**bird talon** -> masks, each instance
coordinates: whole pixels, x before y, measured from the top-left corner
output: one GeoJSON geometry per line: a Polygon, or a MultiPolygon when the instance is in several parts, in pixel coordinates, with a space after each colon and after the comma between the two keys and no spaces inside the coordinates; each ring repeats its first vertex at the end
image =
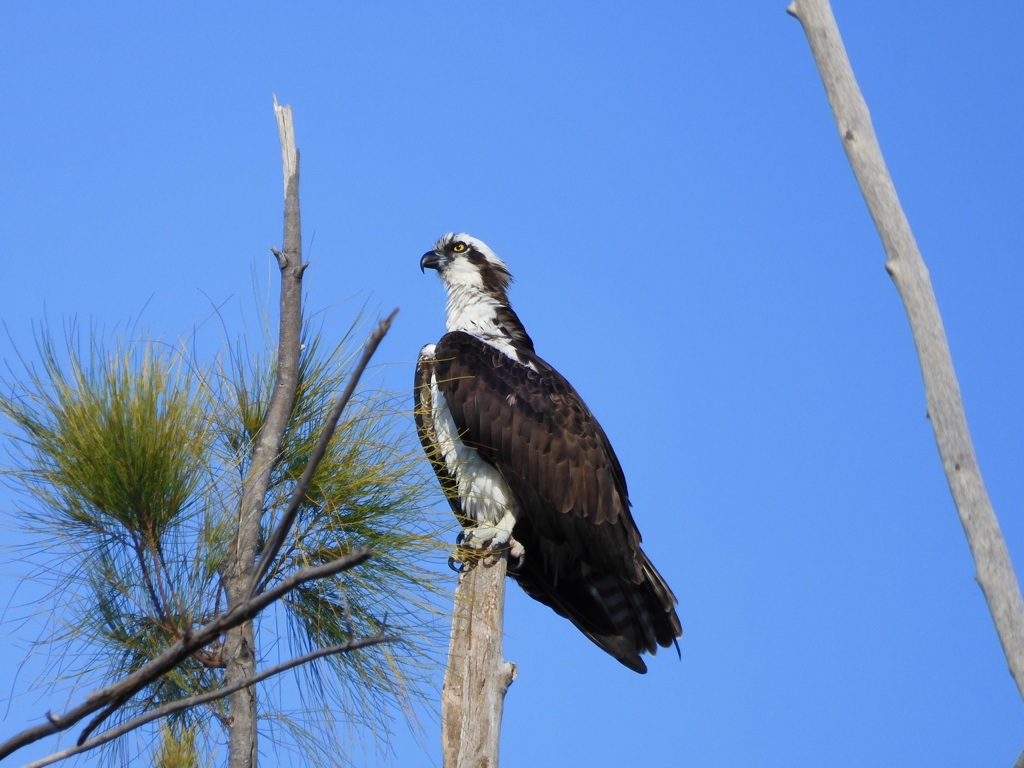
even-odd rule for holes
{"type": "Polygon", "coordinates": [[[454,549],[448,559],[448,565],[451,570],[457,573],[462,573],[466,565],[464,558],[465,547],[463,546],[466,539],[466,530],[461,530],[457,535],[454,549]]]}
{"type": "Polygon", "coordinates": [[[525,562],[525,552],[519,543],[515,541],[516,546],[511,547],[509,551],[507,568],[510,573],[517,573],[521,569],[525,562]]]}

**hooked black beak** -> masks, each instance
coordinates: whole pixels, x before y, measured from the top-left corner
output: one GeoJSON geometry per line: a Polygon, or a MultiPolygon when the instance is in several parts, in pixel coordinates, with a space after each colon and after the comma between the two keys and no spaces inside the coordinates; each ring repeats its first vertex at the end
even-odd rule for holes
{"type": "Polygon", "coordinates": [[[436,270],[440,269],[442,262],[442,256],[432,249],[423,255],[420,262],[421,272],[425,272],[425,269],[428,268],[436,270]]]}

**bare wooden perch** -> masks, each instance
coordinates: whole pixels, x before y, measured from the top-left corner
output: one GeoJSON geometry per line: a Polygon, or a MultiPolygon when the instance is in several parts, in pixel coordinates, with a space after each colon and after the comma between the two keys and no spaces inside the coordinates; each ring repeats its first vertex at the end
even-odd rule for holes
{"type": "Polygon", "coordinates": [[[883,243],[887,256],[886,268],[903,300],[920,360],[928,410],[946,477],[976,564],[977,578],[989,607],[1012,674],[1024,698],[1024,604],[1008,552],[978,466],[944,329],[930,279],[882,156],[866,104],[858,87],[828,0],[795,0],[787,10],[801,22],[823,81],[844,148],[883,243]]]}
{"type": "Polygon", "coordinates": [[[297,182],[298,176],[298,152],[296,147],[293,117],[291,106],[287,105],[282,106],[277,102],[276,93],[273,97],[275,117],[277,122],[282,156],[282,167],[285,199],[288,198],[289,186],[293,179],[297,182]]]}
{"type": "Polygon", "coordinates": [[[443,765],[447,768],[497,768],[498,750],[504,695],[517,674],[515,665],[504,661],[502,643],[507,554],[502,552],[469,562],[461,573],[455,596],[455,606],[447,666],[442,694],[442,731],[443,765]]]}

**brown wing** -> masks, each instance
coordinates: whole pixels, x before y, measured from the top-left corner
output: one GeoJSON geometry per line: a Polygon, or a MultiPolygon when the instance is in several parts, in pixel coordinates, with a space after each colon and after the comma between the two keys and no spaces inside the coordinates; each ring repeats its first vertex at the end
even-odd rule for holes
{"type": "Polygon", "coordinates": [[[534,371],[467,333],[456,332],[445,335],[436,346],[434,368],[437,382],[464,443],[499,470],[519,501],[534,530],[544,537],[569,544],[581,558],[625,578],[640,580],[640,565],[636,558],[641,538],[631,517],[623,471],[602,429],[571,385],[539,357],[533,361],[539,370],[534,371]]]}
{"type": "Polygon", "coordinates": [[[430,382],[434,366],[434,356],[426,346],[420,353],[415,371],[414,388],[414,417],[418,435],[431,466],[437,477],[442,490],[456,517],[463,526],[468,522],[463,514],[456,480],[448,471],[446,465],[441,456],[433,423],[434,411],[430,382]]]}
{"type": "Polygon", "coordinates": [[[527,593],[573,621],[587,636],[632,669],[646,671],[638,653],[672,644],[681,633],[672,592],[640,548],[641,536],[631,516],[624,473],[603,429],[571,385],[547,363],[530,352],[523,353],[535,369],[518,362],[469,334],[455,331],[444,336],[434,349],[434,374],[464,443],[500,471],[522,508],[513,535],[525,547],[525,563],[513,574],[527,593]]]}

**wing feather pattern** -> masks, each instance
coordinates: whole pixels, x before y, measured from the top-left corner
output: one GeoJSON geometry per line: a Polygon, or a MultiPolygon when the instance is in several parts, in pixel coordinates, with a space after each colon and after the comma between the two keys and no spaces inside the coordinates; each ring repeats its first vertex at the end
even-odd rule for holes
{"type": "Polygon", "coordinates": [[[463,512],[458,493],[458,486],[456,478],[450,474],[441,453],[435,429],[433,425],[434,411],[430,382],[434,366],[433,355],[426,346],[421,352],[415,371],[414,391],[415,395],[414,416],[418,436],[443,492],[457,519],[464,526],[468,522],[463,512]]]}
{"type": "MultiPolygon", "coordinates": [[[[435,347],[433,361],[417,365],[417,428],[429,458],[432,429],[423,414],[431,367],[463,442],[499,471],[522,507],[513,534],[526,550],[523,564],[511,574],[528,594],[572,621],[588,637],[631,669],[645,673],[646,666],[638,654],[672,645],[681,634],[673,593],[641,549],[641,538],[630,512],[626,482],[621,466],[601,426],[568,381],[533,352],[519,352],[523,365],[470,334],[457,331],[446,334],[435,347]]],[[[430,459],[456,515],[462,514],[452,493],[455,483],[440,461],[430,459]]]]}

